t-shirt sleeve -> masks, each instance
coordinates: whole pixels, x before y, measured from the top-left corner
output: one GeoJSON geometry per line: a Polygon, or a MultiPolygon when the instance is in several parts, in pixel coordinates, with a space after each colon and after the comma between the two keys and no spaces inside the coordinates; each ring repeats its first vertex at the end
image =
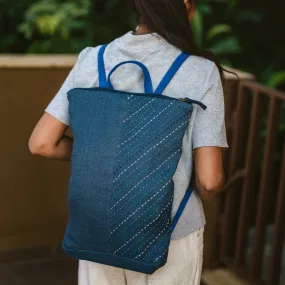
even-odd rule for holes
{"type": "Polygon", "coordinates": [[[76,87],[75,84],[76,70],[77,72],[78,67],[81,63],[81,59],[88,49],[89,48],[86,48],[79,54],[78,59],[76,63],[68,75],[63,84],[53,99],[49,104],[45,110],[45,112],[51,115],[58,120],[68,126],[70,125],[69,118],[69,104],[67,96],[67,92],[72,89],[76,87]]]}
{"type": "Polygon", "coordinates": [[[205,147],[207,146],[228,147],[225,124],[224,94],[220,74],[218,69],[215,64],[212,74],[209,78],[204,94],[201,100],[208,108],[204,111],[202,108],[198,107],[193,127],[193,148],[205,147]]]}

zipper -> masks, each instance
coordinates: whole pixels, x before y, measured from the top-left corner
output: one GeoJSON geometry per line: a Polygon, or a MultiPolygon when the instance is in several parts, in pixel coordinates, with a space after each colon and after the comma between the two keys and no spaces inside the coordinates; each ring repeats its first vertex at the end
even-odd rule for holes
{"type": "Polygon", "coordinates": [[[179,98],[178,100],[182,102],[185,102],[189,104],[195,104],[199,106],[204,110],[208,109],[207,108],[207,106],[206,106],[202,103],[200,101],[189,99],[191,98],[184,97],[186,98],[179,98]]]}
{"type": "Polygon", "coordinates": [[[75,88],[71,90],[91,90],[96,91],[94,90],[105,91],[111,91],[115,93],[117,93],[129,95],[134,95],[143,96],[160,98],[161,99],[174,100],[182,102],[189,104],[195,104],[199,106],[204,110],[206,110],[207,107],[202,103],[199,101],[193,100],[189,98],[185,97],[186,98],[176,98],[158,94],[154,94],[140,93],[129,92],[111,89],[112,88],[95,87],[93,88],[75,88]]]}

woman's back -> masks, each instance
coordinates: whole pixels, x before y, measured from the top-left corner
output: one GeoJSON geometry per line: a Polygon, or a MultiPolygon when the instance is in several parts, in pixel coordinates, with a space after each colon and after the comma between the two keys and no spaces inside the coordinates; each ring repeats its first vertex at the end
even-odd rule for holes
{"type": "MultiPolygon", "coordinates": [[[[224,180],[222,157],[222,147],[227,147],[224,117],[223,78],[223,70],[218,60],[212,53],[202,50],[196,45],[191,27],[191,23],[195,13],[195,0],[132,0],[138,14],[139,24],[138,30],[134,33],[130,32],[109,44],[104,55],[105,67],[107,74],[118,64],[124,61],[136,60],[144,64],[148,69],[155,89],[179,54],[183,53],[192,54],[184,63],[165,90],[164,95],[180,98],[187,97],[201,102],[208,107],[206,111],[194,105],[194,110],[183,139],[182,152],[175,174],[169,181],[174,183],[174,203],[172,211],[173,218],[181,202],[189,186],[191,178],[195,178],[195,190],[183,213],[173,233],[166,265],[151,275],[125,270],[123,265],[118,263],[118,267],[107,266],[94,262],[79,260],[79,285],[122,285],[131,284],[154,285],[187,284],[199,285],[202,267],[203,235],[205,220],[200,197],[204,199],[210,199],[220,192],[223,186],[224,180]]],[[[83,88],[99,87],[97,66],[99,47],[84,49],[80,54],[77,62],[58,93],[49,105],[34,131],[29,142],[32,153],[58,160],[71,160],[72,156],[77,145],[76,141],[64,135],[66,130],[70,125],[69,108],[77,108],[76,103],[69,104],[67,93],[76,87],[83,88]]],[[[115,89],[124,91],[137,92],[143,93],[143,74],[137,66],[127,65],[118,69],[112,76],[112,82],[115,89]]],[[[89,239],[96,243],[90,234],[94,228],[94,224],[89,228],[74,215],[73,219],[81,225],[89,239]]],[[[153,244],[152,240],[156,240],[156,232],[145,246],[144,253],[148,248],[153,246],[165,253],[164,248],[153,244]]],[[[94,219],[99,220],[103,229],[109,226],[109,219],[100,219],[102,215],[95,215],[94,219]]],[[[95,117],[96,113],[90,104],[86,105],[95,117]]],[[[86,134],[84,142],[93,145],[86,134]]],[[[124,245],[127,250],[132,251],[132,247],[127,247],[129,240],[124,245]]],[[[87,168],[88,175],[92,177],[92,169],[87,168]]],[[[76,197],[74,197],[76,211],[78,210],[76,197]]],[[[81,131],[80,124],[76,124],[76,129],[81,131]]],[[[144,229],[133,236],[143,234],[144,229]]],[[[116,95],[116,93],[109,92],[109,96],[116,95]]],[[[98,111],[102,115],[101,109],[96,105],[98,111]]],[[[82,117],[86,118],[86,114],[81,113],[82,117]]],[[[179,148],[181,149],[182,132],[179,148]]],[[[84,171],[79,174],[84,178],[84,171]]],[[[148,120],[148,112],[144,118],[148,120]]],[[[111,96],[110,101],[115,102],[111,96]]],[[[87,123],[92,126],[92,121],[87,123]]],[[[125,183],[130,183],[126,178],[125,183]]],[[[152,207],[147,210],[152,212],[152,207]]],[[[76,114],[80,117],[80,112],[76,114]]],[[[87,189],[92,192],[92,188],[87,189]]]]}
{"type": "MultiPolygon", "coordinates": [[[[203,102],[208,108],[204,111],[196,106],[183,142],[182,156],[173,179],[175,187],[174,202],[172,217],[176,213],[179,206],[189,185],[192,171],[193,149],[203,146],[214,146],[227,147],[225,132],[223,92],[218,69],[214,63],[206,59],[196,56],[190,56],[182,66],[165,90],[163,94],[177,98],[186,97],[203,102]]],[[[158,86],[164,76],[181,51],[156,34],[138,35],[129,32],[108,45],[104,56],[105,68],[108,75],[112,68],[123,61],[134,60],[141,62],[149,69],[154,87],[158,86]]],[[[90,88],[99,86],[97,61],[100,47],[88,48],[82,51],[76,64],[58,94],[45,111],[65,123],[69,125],[68,105],[66,93],[73,88],[90,88]]],[[[203,209],[198,195],[194,192],[172,236],[173,239],[178,239],[204,226],[205,222],[203,209]]],[[[112,78],[112,82],[116,90],[136,92],[143,92],[143,74],[137,66],[130,65],[117,69],[112,78]]]]}

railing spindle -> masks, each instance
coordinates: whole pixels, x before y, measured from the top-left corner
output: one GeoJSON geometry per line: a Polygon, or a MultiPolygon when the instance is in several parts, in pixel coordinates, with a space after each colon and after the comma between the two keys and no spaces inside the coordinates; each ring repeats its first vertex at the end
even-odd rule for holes
{"type": "Polygon", "coordinates": [[[262,95],[258,93],[258,91],[254,90],[253,99],[253,103],[251,113],[250,128],[248,140],[246,160],[246,175],[242,190],[242,199],[240,209],[242,209],[239,216],[239,220],[238,227],[236,248],[235,253],[235,267],[238,269],[243,265],[245,256],[246,248],[247,244],[246,243],[249,226],[250,218],[250,212],[252,208],[252,203],[254,186],[255,168],[256,159],[258,154],[258,144],[261,125],[263,111],[264,109],[264,99],[262,95]]]}
{"type": "MultiPolygon", "coordinates": [[[[234,174],[242,164],[243,160],[243,156],[242,154],[244,146],[245,137],[245,133],[247,129],[246,124],[246,112],[249,99],[247,95],[244,92],[244,86],[240,84],[237,96],[237,104],[235,116],[233,124],[233,133],[232,144],[231,142],[229,173],[230,176],[234,174]]],[[[229,257],[231,249],[234,245],[233,244],[235,234],[236,226],[235,227],[237,216],[237,205],[236,207],[238,191],[237,185],[234,185],[228,192],[226,195],[225,204],[225,208],[224,217],[221,234],[221,247],[220,249],[221,259],[229,257]]]]}
{"type": "Polygon", "coordinates": [[[275,220],[273,234],[273,238],[272,247],[269,265],[268,284],[278,284],[280,276],[281,270],[282,257],[284,248],[285,230],[285,138],[284,136],[283,151],[283,156],[281,166],[280,181],[278,194],[277,199],[277,203],[275,220]]]}
{"type": "Polygon", "coordinates": [[[253,248],[251,261],[250,272],[250,276],[252,280],[258,280],[261,275],[261,269],[263,260],[265,237],[267,224],[268,220],[267,221],[269,206],[269,200],[272,180],[274,159],[276,151],[277,140],[278,130],[280,115],[280,109],[281,105],[279,100],[271,96],[270,101],[267,129],[266,141],[265,150],[262,168],[261,180],[257,211],[256,228],[254,238],[253,248]]]}

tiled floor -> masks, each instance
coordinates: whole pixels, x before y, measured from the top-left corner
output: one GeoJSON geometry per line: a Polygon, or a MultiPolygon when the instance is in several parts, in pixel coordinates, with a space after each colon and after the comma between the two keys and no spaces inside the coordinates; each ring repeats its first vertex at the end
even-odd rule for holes
{"type": "Polygon", "coordinates": [[[0,285],[66,285],[77,285],[77,262],[68,258],[54,259],[49,258],[49,259],[16,262],[2,263],[0,265],[0,285]]]}
{"type": "MultiPolygon", "coordinates": [[[[64,255],[65,254],[60,253],[53,257],[49,256],[49,257],[18,261],[12,260],[4,262],[0,262],[0,285],[77,285],[77,261],[73,260],[64,255]]],[[[94,285],[100,285],[99,283],[94,285]]]]}

